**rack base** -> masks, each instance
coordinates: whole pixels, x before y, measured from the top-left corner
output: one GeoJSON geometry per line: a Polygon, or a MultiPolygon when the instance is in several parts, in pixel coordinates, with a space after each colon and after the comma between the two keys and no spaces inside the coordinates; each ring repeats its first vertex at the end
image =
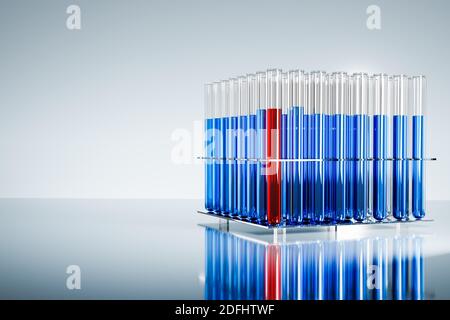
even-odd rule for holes
{"type": "Polygon", "coordinates": [[[378,221],[372,218],[369,218],[362,222],[351,220],[345,222],[339,223],[332,223],[310,224],[302,224],[292,225],[284,223],[277,225],[260,224],[252,222],[247,220],[243,220],[237,217],[228,216],[222,215],[204,210],[198,210],[197,213],[208,216],[217,218],[221,220],[225,220],[227,224],[231,221],[241,224],[263,229],[270,230],[277,229],[300,230],[310,228],[319,228],[323,227],[328,228],[333,227],[336,229],[341,226],[360,225],[377,225],[400,224],[419,223],[428,222],[432,222],[432,219],[421,219],[409,218],[406,220],[398,220],[394,218],[389,218],[382,221],[378,221]]]}

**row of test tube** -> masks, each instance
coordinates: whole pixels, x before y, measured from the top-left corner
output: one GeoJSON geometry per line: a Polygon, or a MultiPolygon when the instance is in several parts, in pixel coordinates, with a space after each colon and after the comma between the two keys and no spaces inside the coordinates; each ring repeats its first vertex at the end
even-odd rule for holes
{"type": "Polygon", "coordinates": [[[424,76],[416,76],[355,73],[357,74],[293,71],[283,72],[277,68],[209,84],[205,87],[205,192],[205,206],[208,211],[268,225],[337,223],[373,219],[383,222],[387,219],[407,220],[411,214],[416,220],[425,217],[424,158],[424,117],[426,85],[424,76]]]}

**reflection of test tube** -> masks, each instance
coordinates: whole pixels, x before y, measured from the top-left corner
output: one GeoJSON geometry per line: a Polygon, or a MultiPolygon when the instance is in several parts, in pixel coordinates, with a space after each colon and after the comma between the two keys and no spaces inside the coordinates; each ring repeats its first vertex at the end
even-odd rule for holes
{"type": "Polygon", "coordinates": [[[237,158],[237,135],[238,127],[239,105],[239,80],[235,78],[230,80],[230,97],[229,120],[227,135],[227,154],[229,166],[228,169],[228,212],[232,215],[237,216],[237,162],[235,159],[237,158]]]}
{"type": "Polygon", "coordinates": [[[313,132],[312,158],[320,161],[312,162],[313,170],[313,183],[314,189],[313,193],[314,209],[314,223],[320,223],[324,221],[324,186],[323,167],[324,145],[324,115],[327,98],[326,85],[326,73],[320,71],[318,72],[313,72],[312,99],[314,109],[312,134],[313,132]]]}
{"type": "Polygon", "coordinates": [[[359,73],[352,76],[351,87],[351,105],[353,117],[354,153],[353,152],[354,185],[354,193],[355,191],[353,209],[354,207],[353,218],[357,221],[362,221],[366,219],[367,215],[367,164],[368,138],[368,107],[369,79],[368,75],[359,73]]]}
{"type": "Polygon", "coordinates": [[[415,218],[419,219],[425,217],[425,198],[424,167],[424,163],[423,158],[425,153],[424,132],[424,121],[426,97],[426,82],[424,76],[416,76],[412,78],[412,138],[412,189],[412,213],[415,218]]]}
{"type": "Polygon", "coordinates": [[[257,143],[256,128],[256,119],[258,91],[257,88],[257,79],[255,75],[248,75],[247,79],[248,87],[249,114],[247,118],[247,137],[248,141],[247,150],[247,158],[253,161],[247,161],[247,209],[249,218],[253,221],[257,221],[256,200],[257,167],[258,164],[253,160],[258,158],[256,150],[257,143]]]}
{"type": "Polygon", "coordinates": [[[278,225],[281,221],[281,175],[281,166],[279,161],[281,154],[281,103],[281,71],[277,69],[267,71],[266,88],[267,101],[266,102],[267,107],[266,112],[266,149],[267,153],[266,157],[268,161],[266,165],[267,187],[267,217],[269,225],[278,225]]]}
{"type": "Polygon", "coordinates": [[[424,300],[424,277],[422,245],[422,237],[414,237],[412,240],[412,244],[413,248],[412,253],[413,254],[412,259],[412,266],[411,270],[412,278],[411,276],[412,284],[412,300],[424,300]]]}
{"type": "Polygon", "coordinates": [[[393,298],[396,300],[404,300],[406,297],[407,280],[408,278],[407,274],[408,268],[407,264],[408,256],[406,251],[408,242],[407,243],[407,239],[401,238],[395,238],[393,244],[393,251],[392,274],[392,280],[393,284],[392,288],[393,292],[393,298]]]}
{"type": "Polygon", "coordinates": [[[256,100],[257,107],[256,117],[257,145],[256,149],[258,161],[257,166],[257,178],[256,207],[258,223],[263,223],[267,221],[267,181],[265,171],[266,163],[261,161],[266,158],[266,83],[267,81],[265,72],[257,72],[257,102],[256,100]]]}
{"type": "Polygon", "coordinates": [[[205,108],[204,139],[205,157],[208,157],[205,161],[205,208],[209,211],[214,211],[213,203],[214,187],[213,175],[214,165],[214,161],[210,158],[214,158],[214,138],[213,133],[214,127],[213,108],[212,104],[213,92],[211,83],[205,86],[205,108]]]}
{"type": "Polygon", "coordinates": [[[230,81],[226,80],[221,82],[222,100],[221,107],[218,111],[218,115],[217,118],[219,119],[218,126],[218,134],[220,135],[219,144],[217,155],[220,159],[219,174],[219,210],[224,216],[230,213],[228,210],[228,172],[229,164],[226,159],[227,155],[227,133],[229,121],[229,105],[230,101],[229,97],[230,89],[230,81]]]}
{"type": "Polygon", "coordinates": [[[342,223],[346,218],[346,204],[345,206],[346,195],[345,170],[346,162],[342,160],[346,158],[345,149],[345,140],[346,136],[345,131],[346,109],[349,102],[349,79],[346,73],[341,72],[333,74],[331,86],[332,90],[332,95],[331,99],[333,131],[331,138],[333,140],[331,156],[337,160],[333,165],[334,168],[333,173],[335,177],[333,183],[335,198],[333,203],[331,209],[335,209],[335,220],[342,223]]]}
{"type": "MultiPolygon", "coordinates": [[[[237,158],[242,159],[246,159],[247,157],[248,142],[247,129],[247,124],[249,111],[248,100],[248,88],[247,77],[242,76],[238,78],[239,94],[239,112],[237,136],[237,158]]],[[[239,160],[237,166],[237,184],[236,182],[237,190],[237,212],[240,218],[245,220],[248,218],[248,214],[246,206],[247,204],[247,160],[239,160]]]]}
{"type": "Polygon", "coordinates": [[[265,265],[265,300],[281,300],[281,257],[280,246],[276,244],[270,244],[266,246],[265,265]]]}
{"type": "MultiPolygon", "coordinates": [[[[288,115],[292,100],[292,85],[288,73],[282,73],[281,77],[282,85],[282,104],[281,127],[280,134],[281,132],[281,144],[280,149],[281,155],[281,159],[286,159],[290,158],[290,132],[291,128],[288,124],[288,115]]],[[[290,167],[290,163],[283,161],[281,164],[281,212],[283,221],[291,220],[290,214],[291,188],[290,175],[287,169],[290,167]]]]}
{"type": "Polygon", "coordinates": [[[394,89],[393,93],[394,97],[393,128],[393,175],[392,206],[393,216],[400,221],[408,218],[408,184],[409,184],[407,156],[407,140],[408,120],[407,116],[408,94],[408,78],[402,74],[398,76],[394,76],[394,82],[393,80],[394,89]]]}
{"type": "Polygon", "coordinates": [[[372,117],[373,137],[372,147],[373,165],[373,217],[377,220],[384,220],[387,216],[387,209],[386,204],[387,200],[386,163],[387,152],[388,114],[388,76],[384,74],[374,75],[374,93],[373,110],[370,111],[372,117]]]}

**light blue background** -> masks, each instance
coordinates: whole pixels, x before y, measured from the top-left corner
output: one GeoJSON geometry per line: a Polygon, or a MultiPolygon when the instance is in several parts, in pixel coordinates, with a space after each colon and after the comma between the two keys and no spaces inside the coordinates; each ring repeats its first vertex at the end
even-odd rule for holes
{"type": "MultiPolygon", "coordinates": [[[[448,184],[450,177],[448,137],[450,132],[449,112],[450,2],[446,0],[420,1],[298,1],[104,1],[48,1],[0,0],[0,197],[127,198],[203,198],[203,170],[200,164],[179,165],[171,162],[171,153],[176,143],[170,139],[176,129],[188,129],[193,136],[194,121],[200,121],[203,113],[203,83],[273,67],[352,72],[424,74],[428,77],[429,115],[429,154],[439,157],[439,162],[430,166],[428,172],[428,198],[437,200],[450,199],[448,184]],[[71,3],[81,6],[82,31],[69,31],[66,27],[66,9],[71,3]],[[382,28],[379,32],[366,29],[366,7],[372,4],[381,6],[382,28]]],[[[201,136],[196,136],[194,144],[201,145],[201,136]]],[[[192,158],[200,151],[191,149],[192,158]]]]}

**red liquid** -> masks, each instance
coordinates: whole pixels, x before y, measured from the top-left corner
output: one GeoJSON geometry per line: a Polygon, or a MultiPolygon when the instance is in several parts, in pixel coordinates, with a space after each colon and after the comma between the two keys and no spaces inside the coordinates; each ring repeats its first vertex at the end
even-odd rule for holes
{"type": "MultiPolygon", "coordinates": [[[[266,166],[267,184],[267,215],[268,223],[272,225],[280,224],[281,218],[281,162],[268,162],[266,166]]],[[[281,153],[280,149],[281,145],[281,109],[270,108],[266,110],[266,143],[267,159],[280,159],[281,153]]]]}
{"type": "Polygon", "coordinates": [[[267,246],[266,250],[265,271],[265,300],[281,300],[281,263],[280,246],[271,244],[267,246]]]}

